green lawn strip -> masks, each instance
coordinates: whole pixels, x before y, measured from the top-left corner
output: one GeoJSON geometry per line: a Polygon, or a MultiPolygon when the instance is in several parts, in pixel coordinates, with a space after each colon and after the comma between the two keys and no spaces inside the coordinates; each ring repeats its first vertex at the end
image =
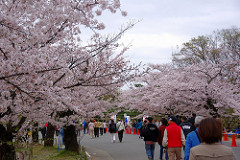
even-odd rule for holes
{"type": "Polygon", "coordinates": [[[61,150],[58,152],[56,147],[44,147],[41,145],[34,145],[33,148],[33,160],[75,160],[80,159],[80,156],[85,157],[85,158],[82,159],[86,159],[86,157],[84,152],[79,155],[75,153],[69,151],[63,150],[61,150]]]}

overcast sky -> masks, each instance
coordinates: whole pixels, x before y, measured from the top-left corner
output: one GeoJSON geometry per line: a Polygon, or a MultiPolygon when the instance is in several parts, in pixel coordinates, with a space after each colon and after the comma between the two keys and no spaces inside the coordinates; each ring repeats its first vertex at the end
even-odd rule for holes
{"type": "Polygon", "coordinates": [[[233,26],[240,27],[240,0],[121,0],[121,6],[122,10],[127,11],[129,16],[123,18],[119,12],[113,15],[106,13],[101,16],[102,21],[106,23],[106,32],[117,32],[122,25],[128,22],[132,19],[141,21],[125,34],[122,40],[125,44],[131,43],[131,48],[127,52],[128,57],[132,63],[136,63],[141,62],[145,64],[150,63],[167,63],[171,61],[172,50],[176,49],[176,45],[181,46],[181,44],[188,41],[193,37],[211,34],[214,30],[230,28],[233,26]]]}

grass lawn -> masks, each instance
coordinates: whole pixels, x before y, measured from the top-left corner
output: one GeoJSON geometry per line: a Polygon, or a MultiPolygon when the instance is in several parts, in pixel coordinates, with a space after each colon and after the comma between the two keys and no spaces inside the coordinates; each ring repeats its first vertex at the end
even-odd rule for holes
{"type": "Polygon", "coordinates": [[[59,150],[59,153],[56,147],[45,147],[42,145],[36,144],[32,146],[33,157],[30,159],[35,160],[87,160],[87,157],[84,152],[80,155],[75,154],[75,153],[64,150],[59,150]]]}

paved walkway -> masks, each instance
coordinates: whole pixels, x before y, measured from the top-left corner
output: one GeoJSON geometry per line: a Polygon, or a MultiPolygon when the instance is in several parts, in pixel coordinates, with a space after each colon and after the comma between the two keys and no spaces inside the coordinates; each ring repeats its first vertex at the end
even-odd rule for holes
{"type": "MultiPolygon", "coordinates": [[[[128,159],[135,160],[146,160],[147,158],[144,146],[144,141],[141,139],[139,139],[138,135],[128,134],[124,134],[123,142],[121,144],[119,141],[117,135],[116,136],[116,143],[112,143],[111,141],[111,137],[109,133],[107,133],[97,138],[91,139],[89,135],[87,134],[83,135],[81,138],[81,145],[83,145],[84,146],[91,157],[90,160],[130,160],[128,159]]],[[[237,159],[240,159],[240,147],[233,147],[232,148],[235,153],[237,157],[237,159]]],[[[156,144],[155,153],[155,159],[159,159],[159,152],[160,148],[158,144],[156,144]]],[[[231,146],[231,141],[225,141],[227,142],[222,143],[228,146],[231,146]]],[[[239,145],[240,146],[240,141],[237,141],[237,145],[239,145]]]]}
{"type": "MultiPolygon", "coordinates": [[[[128,134],[124,134],[124,137],[122,143],[119,142],[117,134],[116,137],[116,143],[112,143],[111,141],[111,137],[109,133],[107,133],[104,135],[99,137],[99,138],[92,139],[91,140],[89,135],[85,134],[81,141],[81,145],[83,145],[86,149],[86,151],[90,154],[91,158],[91,160],[130,160],[128,159],[135,160],[146,160],[147,158],[145,150],[145,147],[143,139],[139,139],[139,135],[128,134]]],[[[160,148],[158,144],[156,144],[155,153],[155,159],[159,159],[159,152],[160,148]]]]}

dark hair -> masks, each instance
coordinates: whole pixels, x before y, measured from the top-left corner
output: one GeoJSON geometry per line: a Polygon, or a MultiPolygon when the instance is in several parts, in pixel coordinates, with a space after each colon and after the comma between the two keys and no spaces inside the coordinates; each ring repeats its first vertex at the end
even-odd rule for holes
{"type": "Polygon", "coordinates": [[[162,118],[161,121],[163,125],[167,126],[168,122],[165,118],[162,118]]]}
{"type": "Polygon", "coordinates": [[[111,123],[114,124],[114,120],[112,119],[111,118],[111,123]]]}
{"type": "Polygon", "coordinates": [[[200,123],[199,126],[199,133],[202,140],[202,142],[204,142],[208,144],[213,144],[211,143],[219,142],[222,138],[222,124],[220,119],[209,118],[205,118],[207,119],[203,119],[200,123]]]}
{"type": "Polygon", "coordinates": [[[169,120],[173,122],[177,122],[177,118],[175,116],[172,116],[168,117],[168,121],[169,120]]]}
{"type": "Polygon", "coordinates": [[[153,119],[152,117],[146,117],[148,118],[144,118],[147,119],[150,123],[154,120],[153,119]]]}
{"type": "Polygon", "coordinates": [[[184,116],[181,118],[185,121],[188,119],[186,118],[188,117],[184,116]]]}

